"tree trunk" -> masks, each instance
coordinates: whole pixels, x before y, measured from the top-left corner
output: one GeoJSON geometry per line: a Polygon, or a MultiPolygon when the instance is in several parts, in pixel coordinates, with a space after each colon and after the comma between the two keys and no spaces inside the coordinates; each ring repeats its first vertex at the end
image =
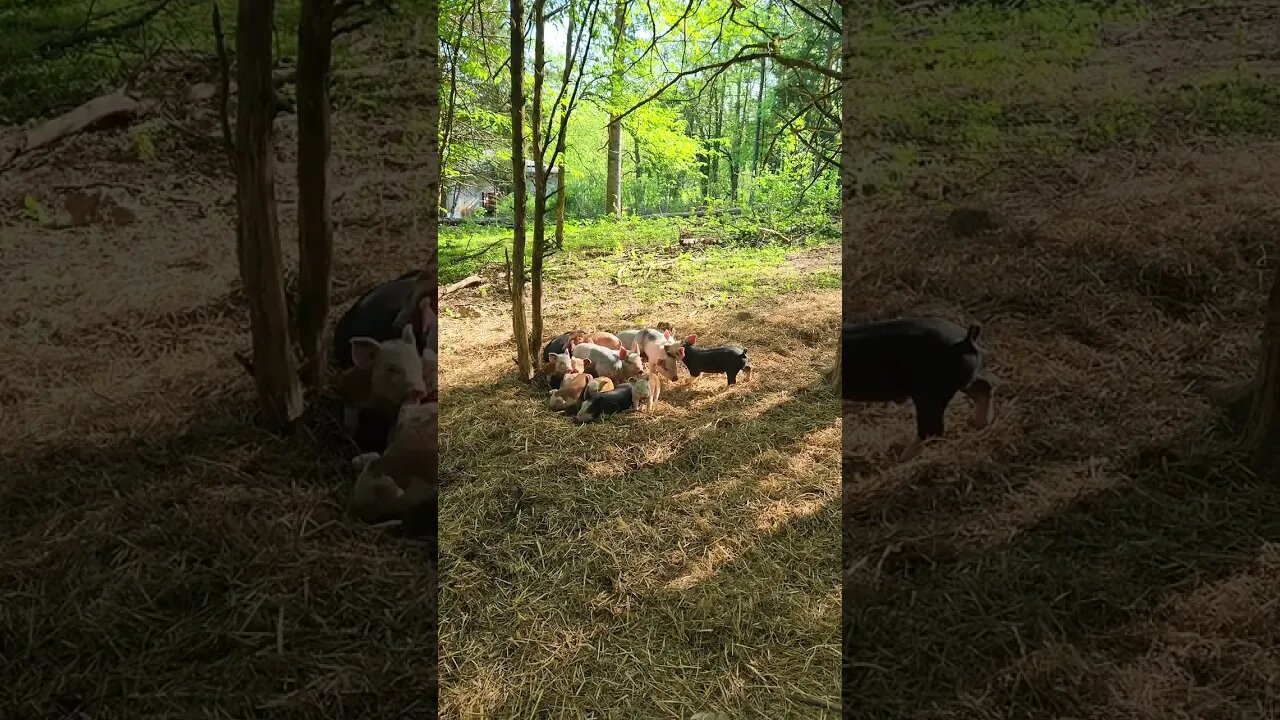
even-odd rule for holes
{"type": "Polygon", "coordinates": [[[641,163],[641,159],[640,142],[638,134],[633,136],[634,156],[634,162],[635,166],[634,173],[633,213],[637,213],[642,212],[642,206],[644,199],[643,173],[641,163]]]}
{"type": "Polygon", "coordinates": [[[622,216],[622,132],[621,123],[617,117],[617,106],[621,101],[623,77],[622,49],[624,41],[626,21],[627,0],[616,0],[612,38],[614,43],[612,54],[611,96],[610,101],[614,107],[608,127],[608,161],[605,212],[619,220],[622,216]]]}
{"type": "Polygon", "coordinates": [[[723,82],[718,87],[713,89],[712,95],[716,103],[715,112],[715,121],[713,135],[716,147],[712,148],[711,177],[711,184],[713,193],[718,192],[719,172],[719,159],[721,151],[719,144],[723,129],[723,108],[725,99],[723,82]]]}
{"type": "MultiPolygon", "coordinates": [[[[842,86],[841,145],[841,165],[840,172],[841,182],[842,258],[857,258],[854,247],[854,218],[853,193],[855,185],[853,167],[855,88],[853,73],[853,30],[856,24],[854,3],[845,3],[843,9],[842,38],[841,55],[842,59],[841,82],[842,86]]],[[[841,380],[842,354],[838,350],[836,364],[830,374],[833,384],[839,387],[841,380]]],[[[842,267],[842,273],[845,278],[853,277],[852,268],[842,267]]],[[[843,295],[849,296],[849,289],[845,287],[843,295]]],[[[842,333],[838,342],[843,344],[842,333]]]]}
{"type": "Polygon", "coordinates": [[[298,238],[299,250],[298,303],[295,314],[297,339],[303,360],[302,380],[312,388],[318,390],[325,375],[325,345],[322,341],[330,304],[333,247],[329,172],[331,128],[329,94],[333,15],[333,0],[303,0],[300,9],[297,72],[297,132],[298,238]]]}
{"type": "Polygon", "coordinates": [[[767,58],[761,58],[759,80],[757,91],[757,103],[752,168],[752,183],[747,202],[750,203],[754,195],[755,178],[758,176],[762,136],[762,128],[764,112],[763,103],[763,96],[766,79],[767,58]]]}
{"type": "Polygon", "coordinates": [[[543,147],[542,124],[543,88],[545,77],[545,0],[533,0],[535,38],[534,45],[534,84],[530,115],[532,151],[534,162],[534,196],[533,245],[531,273],[531,322],[528,340],[531,356],[537,356],[543,330],[542,307],[542,280],[544,260],[547,252],[545,245],[545,226],[547,198],[547,172],[543,147]]]}
{"type": "Polygon", "coordinates": [[[237,250],[240,272],[250,315],[255,382],[262,406],[264,423],[276,430],[288,430],[303,411],[303,399],[288,338],[290,334],[283,279],[274,190],[274,156],[272,123],[275,113],[272,52],[274,0],[239,0],[236,38],[238,63],[237,168],[237,250]]]}
{"type": "Polygon", "coordinates": [[[1275,274],[1267,305],[1262,342],[1260,361],[1253,384],[1252,403],[1244,434],[1244,439],[1251,453],[1253,462],[1260,471],[1280,473],[1280,269],[1275,274]]]}
{"type": "MultiPolygon", "coordinates": [[[[422,239],[425,244],[424,262],[428,257],[434,262],[439,236],[439,210],[443,202],[443,163],[440,140],[440,78],[441,74],[440,57],[439,26],[440,0],[426,0],[424,42],[427,57],[425,84],[426,101],[424,109],[426,138],[423,150],[423,156],[426,173],[424,190],[432,205],[425,220],[425,233],[422,239]]],[[[430,289],[431,297],[436,297],[436,289],[433,285],[430,289]]]]}
{"type": "Polygon", "coordinates": [[[564,150],[562,146],[558,155],[561,164],[557,169],[557,191],[555,231],[555,246],[557,250],[563,250],[564,229],[566,202],[565,175],[563,164],[564,150]]]}
{"type": "Polygon", "coordinates": [[[533,363],[527,340],[528,336],[524,300],[524,280],[526,228],[525,224],[526,206],[525,164],[523,145],[524,125],[523,121],[524,105],[523,83],[524,61],[524,11],[523,0],[510,0],[510,49],[512,142],[513,194],[513,239],[512,254],[508,262],[508,288],[512,305],[513,334],[517,353],[516,360],[521,378],[526,381],[533,378],[533,363]]]}

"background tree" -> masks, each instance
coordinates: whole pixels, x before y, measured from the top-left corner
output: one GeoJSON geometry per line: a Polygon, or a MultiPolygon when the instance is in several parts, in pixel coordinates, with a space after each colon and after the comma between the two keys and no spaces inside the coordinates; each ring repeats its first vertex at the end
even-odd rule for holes
{"type": "MultiPolygon", "coordinates": [[[[841,38],[841,88],[842,100],[840,169],[841,229],[843,277],[852,278],[852,273],[845,259],[855,259],[853,231],[853,204],[855,185],[852,154],[855,144],[854,131],[855,87],[853,73],[855,11],[852,3],[846,3],[843,8],[843,16],[841,38]]],[[[842,349],[842,335],[837,338],[837,353],[834,365],[828,375],[831,384],[839,390],[841,383],[842,349]]]]}
{"type": "Polygon", "coordinates": [[[609,100],[616,108],[611,112],[608,128],[607,170],[605,198],[605,213],[620,219],[622,215],[622,125],[616,107],[622,97],[624,68],[623,57],[626,29],[627,0],[615,0],[613,24],[611,26],[611,58],[609,100]]]}
{"type": "Polygon", "coordinates": [[[529,350],[527,321],[524,298],[524,284],[526,229],[526,196],[524,147],[524,95],[523,91],[524,57],[524,8],[522,0],[510,0],[510,83],[511,153],[514,208],[512,249],[507,261],[508,289],[512,307],[513,334],[517,352],[516,361],[520,377],[527,381],[533,377],[533,355],[529,350]]]}
{"type": "Polygon", "coordinates": [[[530,353],[536,356],[541,345],[543,332],[542,308],[544,263],[547,256],[563,242],[563,187],[559,187],[556,222],[557,244],[547,243],[546,224],[549,177],[557,161],[562,163],[568,125],[579,95],[583,68],[574,66],[576,61],[588,55],[598,0],[589,0],[582,11],[586,21],[578,22],[578,5],[571,0],[563,6],[561,11],[567,14],[566,46],[559,86],[551,106],[546,112],[546,124],[544,128],[544,88],[546,73],[545,41],[546,25],[545,0],[534,0],[535,53],[534,90],[530,111],[532,138],[534,200],[533,243],[530,273],[531,295],[530,353]],[[553,137],[556,145],[551,147],[553,137]]]}

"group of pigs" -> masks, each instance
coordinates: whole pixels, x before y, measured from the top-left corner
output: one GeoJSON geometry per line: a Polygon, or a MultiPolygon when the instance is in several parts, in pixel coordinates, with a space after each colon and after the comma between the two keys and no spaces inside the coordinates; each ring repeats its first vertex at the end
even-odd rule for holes
{"type": "Polygon", "coordinates": [[[351,505],[356,515],[369,524],[398,519],[410,533],[429,533],[434,530],[438,463],[437,313],[434,308],[434,284],[427,271],[407,274],[374,288],[356,301],[335,326],[331,359],[339,372],[338,392],[343,404],[343,422],[363,452],[352,461],[360,471],[354,487],[351,505]]]}
{"type": "MultiPolygon", "coordinates": [[[[353,511],[371,524],[397,518],[409,528],[434,529],[438,459],[437,315],[432,280],[425,271],[406,274],[371,290],[354,303],[335,326],[332,358],[339,372],[338,389],[344,408],[344,424],[363,452],[352,461],[360,471],[352,496],[353,511]]],[[[844,325],[842,332],[842,396],[845,401],[914,403],[919,442],[943,434],[945,410],[956,393],[967,395],[975,404],[974,427],[986,427],[993,415],[993,380],[984,372],[982,352],[977,343],[981,326],[963,327],[940,317],[919,317],[844,325]]],[[[552,339],[541,352],[539,369],[550,385],[548,408],[568,414],[578,422],[594,422],[606,415],[654,406],[664,381],[677,382],[681,363],[691,379],[722,372],[732,386],[740,375],[749,381],[752,367],[745,348],[735,345],[700,347],[694,335],[678,341],[670,327],[630,329],[617,333],[576,329],[552,339]]]]}
{"type": "Polygon", "coordinates": [[[682,341],[676,340],[670,327],[660,329],[642,328],[613,333],[578,329],[561,334],[548,343],[541,354],[539,372],[546,376],[551,389],[547,403],[549,408],[569,414],[579,423],[598,421],[603,416],[635,409],[643,411],[659,399],[663,380],[677,382],[679,365],[683,363],[692,379],[702,374],[724,373],[730,386],[735,384],[738,374],[750,380],[751,365],[745,348],[733,345],[706,348],[695,345],[696,335],[682,341]]]}

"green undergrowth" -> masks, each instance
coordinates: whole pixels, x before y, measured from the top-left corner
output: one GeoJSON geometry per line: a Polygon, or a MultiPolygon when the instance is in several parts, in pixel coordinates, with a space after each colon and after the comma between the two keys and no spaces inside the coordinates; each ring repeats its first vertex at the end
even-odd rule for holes
{"type": "MultiPolygon", "coordinates": [[[[579,291],[599,287],[610,293],[624,292],[646,304],[679,297],[707,308],[723,307],[742,300],[809,289],[840,287],[840,269],[834,257],[826,268],[822,260],[802,262],[797,259],[821,253],[821,248],[837,246],[839,238],[838,226],[827,220],[812,219],[796,221],[780,230],[752,218],[730,218],[693,221],[686,219],[632,219],[616,222],[605,220],[566,223],[563,247],[547,259],[544,278],[549,287],[571,284],[579,291]],[[681,245],[682,238],[696,244],[681,245]]],[[[511,229],[498,226],[443,227],[440,234],[440,281],[447,284],[470,274],[502,268],[511,246],[511,229]]],[[[592,302],[590,292],[582,293],[584,303],[592,302]]]]}
{"type": "Polygon", "coordinates": [[[1265,60],[1250,56],[1241,37],[1234,40],[1239,55],[1232,69],[1153,80],[1124,59],[1122,38],[1163,22],[1176,22],[1176,8],[1154,9],[1131,2],[1092,2],[1041,0],[1010,10],[993,4],[911,13],[889,12],[869,17],[856,37],[854,66],[859,102],[853,114],[860,129],[853,153],[855,175],[861,194],[898,195],[929,185],[960,192],[1008,163],[1050,163],[1086,153],[1163,143],[1173,136],[1232,142],[1273,134],[1280,129],[1280,88],[1265,71],[1265,60]]]}

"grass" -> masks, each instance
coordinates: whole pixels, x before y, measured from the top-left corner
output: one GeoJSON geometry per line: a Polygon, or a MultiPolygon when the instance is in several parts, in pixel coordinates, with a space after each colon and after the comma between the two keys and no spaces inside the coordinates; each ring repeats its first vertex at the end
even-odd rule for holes
{"type": "Polygon", "coordinates": [[[596,287],[590,277],[558,287],[546,310],[552,327],[620,327],[668,320],[707,343],[738,342],[749,348],[755,368],[752,381],[726,390],[723,378],[705,377],[693,387],[667,387],[655,412],[609,418],[597,425],[578,426],[544,408],[545,392],[515,381],[509,369],[510,319],[500,300],[460,299],[480,313],[465,322],[442,322],[441,457],[441,715],[449,717],[689,717],[698,712],[727,712],[734,717],[834,717],[838,630],[836,450],[839,442],[835,395],[821,385],[821,375],[832,359],[828,343],[839,313],[837,291],[808,289],[758,304],[739,303],[733,312],[701,310],[693,293],[669,296],[664,306],[652,307],[623,287],[596,287]],[[583,309],[573,298],[579,292],[602,299],[583,309]]]}
{"type": "Polygon", "coordinates": [[[1259,718],[1276,716],[1280,661],[1276,646],[1280,490],[1244,467],[1221,416],[1198,389],[1211,380],[1244,377],[1253,370],[1265,292],[1276,268],[1274,78],[1280,5],[1261,3],[1245,7],[1212,5],[1103,16],[1050,3],[1000,17],[976,8],[933,19],[909,15],[876,32],[900,39],[921,26],[960,57],[996,43],[980,75],[943,61],[925,71],[929,42],[891,55],[902,60],[895,71],[870,77],[866,112],[910,118],[913,108],[934,107],[925,137],[906,137],[875,123],[855,157],[903,157],[896,181],[856,200],[853,245],[844,249],[844,316],[853,321],[928,311],[983,324],[988,363],[998,382],[995,426],[978,433],[963,428],[967,402],[951,409],[949,436],[906,464],[895,461],[898,447],[911,434],[910,413],[894,406],[860,406],[844,417],[844,699],[855,718],[1259,718]],[[959,240],[944,231],[946,212],[959,202],[987,204],[1005,219],[999,231],[959,240]],[[1050,28],[1041,21],[1043,13],[1078,13],[1082,21],[1050,28]]]}

